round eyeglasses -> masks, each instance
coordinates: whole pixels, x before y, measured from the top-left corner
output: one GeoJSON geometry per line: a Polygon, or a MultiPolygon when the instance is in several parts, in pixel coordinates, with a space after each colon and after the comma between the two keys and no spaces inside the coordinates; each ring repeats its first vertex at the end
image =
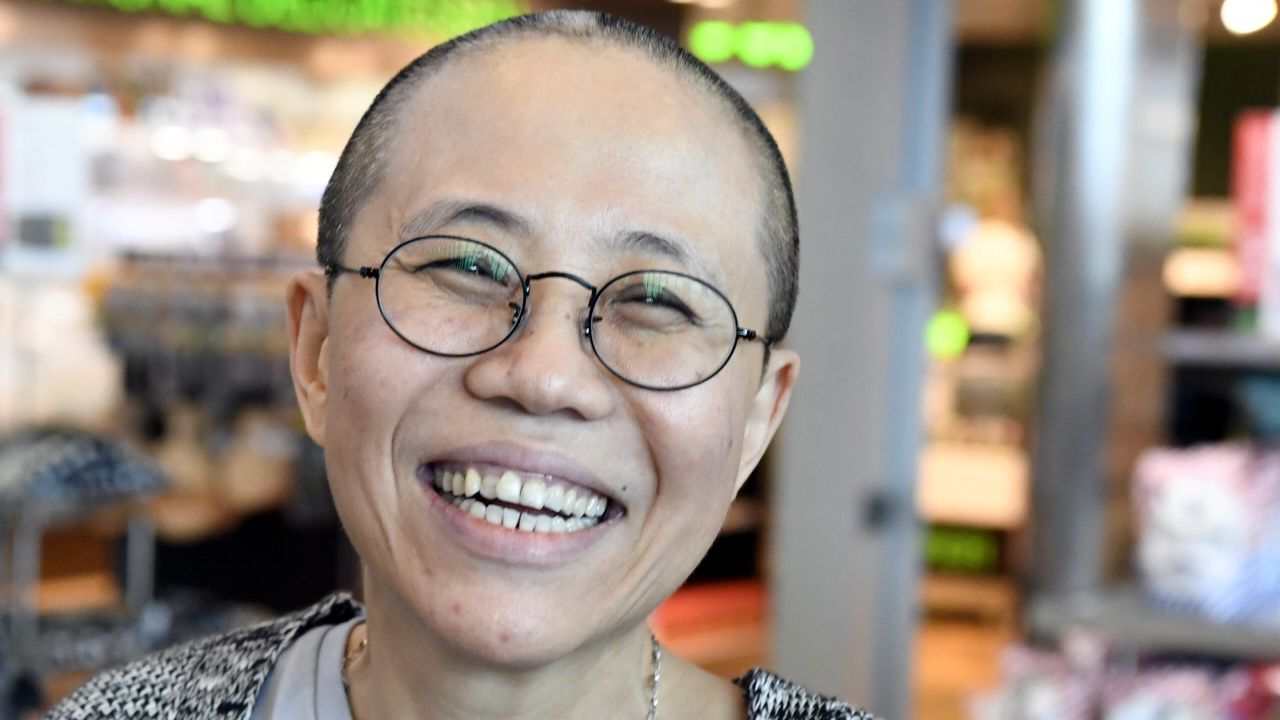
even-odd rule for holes
{"type": "Polygon", "coordinates": [[[379,311],[390,329],[410,345],[433,355],[464,358],[492,350],[514,335],[528,312],[532,282],[555,277],[575,282],[591,292],[581,323],[581,332],[601,363],[618,378],[641,388],[664,391],[685,389],[709,380],[728,364],[739,342],[759,340],[768,348],[773,341],[738,325],[736,313],[727,297],[713,286],[691,275],[667,270],[638,270],[621,274],[598,288],[579,276],[555,271],[523,276],[511,259],[489,244],[463,237],[439,235],[410,239],[393,248],[378,267],[346,267],[333,262],[323,266],[327,275],[350,273],[375,280],[379,311]]]}

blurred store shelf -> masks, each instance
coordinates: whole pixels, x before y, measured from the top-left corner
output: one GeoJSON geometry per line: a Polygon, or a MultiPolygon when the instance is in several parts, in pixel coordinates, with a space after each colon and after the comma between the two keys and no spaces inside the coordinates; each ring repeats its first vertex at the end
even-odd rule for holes
{"type": "Polygon", "coordinates": [[[1125,589],[1106,593],[1096,597],[1069,600],[1044,598],[1031,602],[1029,621],[1034,634],[1058,638],[1076,629],[1098,634],[1115,650],[1122,651],[1246,661],[1280,659],[1280,628],[1223,624],[1185,615],[1178,615],[1152,607],[1136,589],[1125,589]]]}
{"type": "Polygon", "coordinates": [[[922,455],[917,500],[918,510],[928,522],[1000,529],[1012,529],[1022,526],[1028,512],[1029,463],[1025,451],[1015,446],[991,444],[936,442],[927,446],[922,455]]]}
{"type": "Polygon", "coordinates": [[[1163,340],[1162,351],[1165,358],[1171,362],[1181,366],[1190,366],[1280,371],[1280,339],[1269,339],[1257,335],[1229,330],[1182,330],[1169,333],[1163,340]]]}
{"type": "Polygon", "coordinates": [[[1017,587],[1011,578],[1000,576],[961,576],[932,573],[923,577],[920,589],[921,606],[926,615],[947,618],[962,618],[975,621],[975,625],[989,627],[999,635],[1011,637],[1015,636],[1018,626],[1020,601],[1017,587]]]}

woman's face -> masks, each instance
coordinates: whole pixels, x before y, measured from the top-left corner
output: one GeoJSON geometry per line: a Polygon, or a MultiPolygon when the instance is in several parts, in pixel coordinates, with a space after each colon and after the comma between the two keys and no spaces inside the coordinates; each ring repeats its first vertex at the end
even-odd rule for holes
{"type": "MultiPolygon", "coordinates": [[[[449,359],[421,352],[394,335],[379,315],[373,282],[344,274],[326,302],[321,277],[305,277],[293,291],[295,377],[309,429],[324,448],[335,500],[347,531],[366,565],[372,613],[378,602],[394,603],[431,635],[488,663],[533,666],[631,628],[677,588],[709,547],[738,488],[758,460],[785,406],[796,364],[790,352],[777,350],[762,384],[762,345],[742,342],[725,369],[704,384],[672,393],[638,389],[609,374],[584,343],[579,320],[590,296],[586,288],[559,278],[533,284],[528,314],[517,335],[487,354],[449,359]],[[553,485],[587,499],[587,517],[607,506],[597,524],[579,530],[507,529],[456,506],[433,484],[473,470],[477,479],[508,477],[506,492],[535,480],[549,497],[553,485]]],[[[460,60],[427,82],[403,112],[384,180],[352,226],[343,264],[376,266],[403,237],[442,233],[476,238],[502,250],[526,275],[554,270],[576,274],[597,286],[630,269],[661,267],[702,276],[730,297],[741,325],[763,331],[767,308],[766,270],[756,245],[762,189],[752,150],[723,109],[671,73],[632,52],[546,39],[516,41],[460,60]],[[620,242],[646,234],[671,242],[620,242]]]]}

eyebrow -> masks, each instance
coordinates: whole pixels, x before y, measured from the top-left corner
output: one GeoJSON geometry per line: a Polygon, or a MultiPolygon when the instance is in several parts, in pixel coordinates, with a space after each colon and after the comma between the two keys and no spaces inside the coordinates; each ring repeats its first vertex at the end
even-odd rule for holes
{"type": "Polygon", "coordinates": [[[533,235],[533,227],[530,221],[511,211],[491,204],[463,199],[446,199],[431,204],[408,219],[401,230],[401,241],[430,234],[450,224],[462,222],[487,226],[505,233],[527,237],[533,235]]]}
{"type": "Polygon", "coordinates": [[[689,269],[691,273],[709,282],[720,285],[722,279],[712,266],[691,250],[691,244],[681,239],[670,237],[647,231],[634,230],[622,232],[615,237],[615,245],[622,249],[642,252],[666,257],[689,269]]]}

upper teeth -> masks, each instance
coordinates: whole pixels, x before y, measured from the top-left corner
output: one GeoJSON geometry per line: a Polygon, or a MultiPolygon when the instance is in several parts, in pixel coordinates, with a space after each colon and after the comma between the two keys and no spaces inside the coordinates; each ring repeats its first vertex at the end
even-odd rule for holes
{"type": "MultiPolygon", "coordinates": [[[[596,519],[602,517],[609,503],[605,497],[581,487],[571,487],[534,477],[524,477],[510,470],[497,474],[483,474],[472,466],[463,471],[437,469],[434,474],[434,484],[439,490],[454,496],[454,500],[479,497],[488,500],[495,499],[534,510],[545,509],[571,518],[596,519]]],[[[495,512],[496,524],[511,525],[511,519],[516,517],[516,526],[522,529],[528,524],[520,522],[517,514],[506,518],[495,512]]],[[[537,520],[534,515],[529,527],[530,531],[536,528],[537,520]]],[[[549,518],[554,527],[554,518],[549,518]]]]}

